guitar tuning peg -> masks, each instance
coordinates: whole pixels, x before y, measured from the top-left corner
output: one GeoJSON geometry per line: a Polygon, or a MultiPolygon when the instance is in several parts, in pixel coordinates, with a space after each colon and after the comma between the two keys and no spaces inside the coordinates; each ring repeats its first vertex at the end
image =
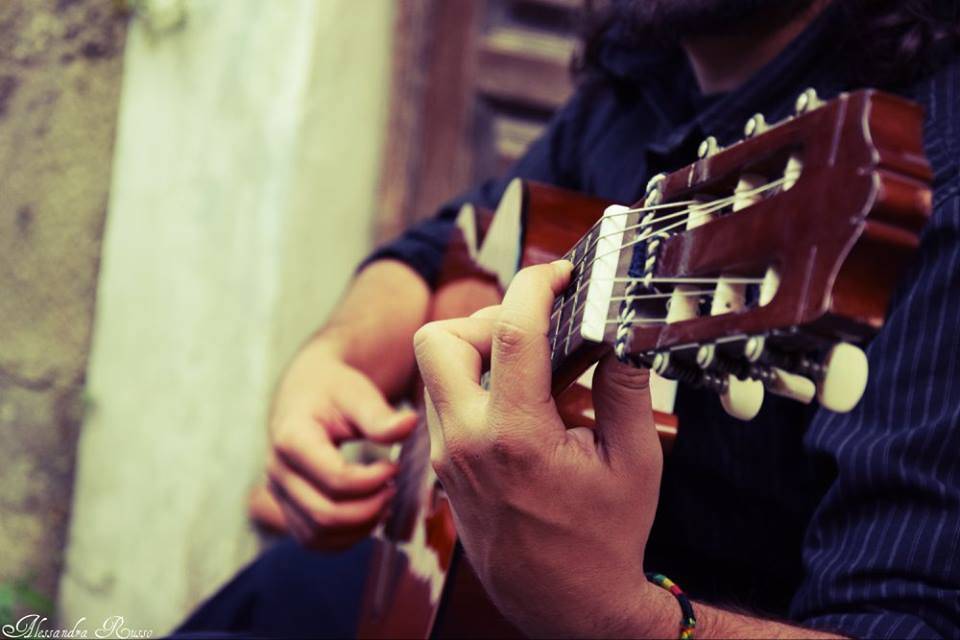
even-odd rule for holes
{"type": "Polygon", "coordinates": [[[721,149],[717,140],[714,136],[709,136],[702,141],[698,150],[698,158],[703,159],[711,156],[717,153],[721,149]]]}
{"type": "Polygon", "coordinates": [[[764,132],[769,127],[762,113],[755,113],[747,122],[744,128],[744,134],[745,138],[751,138],[764,132]]]}
{"type": "Polygon", "coordinates": [[[717,352],[715,344],[709,343],[699,347],[695,358],[698,366],[704,369],[708,369],[716,363],[717,359],[717,352]]]}
{"type": "Polygon", "coordinates": [[[766,352],[766,339],[764,336],[756,335],[748,338],[744,345],[744,355],[748,361],[753,363],[760,362],[766,352]]]}
{"type": "MultiPolygon", "coordinates": [[[[653,371],[666,378],[679,380],[700,387],[717,391],[722,406],[729,415],[743,421],[752,420],[759,412],[764,399],[764,385],[762,381],[751,378],[741,379],[733,374],[693,369],[686,365],[671,362],[670,352],[658,352],[653,361],[653,371]]],[[[700,365],[713,361],[716,355],[716,349],[711,345],[705,345],[698,350],[697,359],[700,365]]]]}
{"type": "Polygon", "coordinates": [[[845,342],[839,342],[828,353],[822,364],[823,369],[817,389],[817,397],[823,407],[835,412],[844,413],[851,411],[862,397],[867,382],[869,369],[866,355],[860,348],[845,342]]]}
{"type": "Polygon", "coordinates": [[[773,394],[791,399],[808,405],[816,395],[816,387],[814,382],[807,377],[776,366],[767,360],[778,360],[768,352],[765,337],[761,336],[752,336],[744,343],[744,356],[747,361],[756,365],[753,370],[762,381],[766,389],[773,394]]]}
{"type": "Polygon", "coordinates": [[[816,396],[817,390],[813,381],[806,377],[792,373],[776,367],[772,367],[765,371],[763,379],[765,388],[773,394],[805,404],[810,404],[816,396]]]}
{"type": "Polygon", "coordinates": [[[795,112],[798,116],[812,111],[822,105],[823,103],[819,98],[815,89],[811,88],[807,88],[798,97],[795,103],[795,112]]]}
{"type": "Polygon", "coordinates": [[[662,376],[668,378],[670,377],[671,370],[671,366],[669,352],[657,352],[654,356],[651,365],[652,370],[662,376]]]}
{"type": "Polygon", "coordinates": [[[752,420],[759,412],[764,399],[764,386],[761,381],[753,379],[742,380],[731,374],[728,374],[724,389],[720,394],[720,402],[726,412],[731,416],[740,420],[747,421],[752,420]]]}

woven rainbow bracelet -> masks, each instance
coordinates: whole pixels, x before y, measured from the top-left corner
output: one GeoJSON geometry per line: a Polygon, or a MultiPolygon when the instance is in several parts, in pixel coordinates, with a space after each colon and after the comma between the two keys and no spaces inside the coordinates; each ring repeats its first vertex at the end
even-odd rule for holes
{"type": "Polygon", "coordinates": [[[682,617],[680,625],[680,632],[679,639],[686,640],[694,638],[694,632],[696,625],[696,620],[692,605],[689,599],[678,585],[662,574],[647,572],[646,577],[652,583],[670,592],[678,600],[682,613],[682,617]]]}

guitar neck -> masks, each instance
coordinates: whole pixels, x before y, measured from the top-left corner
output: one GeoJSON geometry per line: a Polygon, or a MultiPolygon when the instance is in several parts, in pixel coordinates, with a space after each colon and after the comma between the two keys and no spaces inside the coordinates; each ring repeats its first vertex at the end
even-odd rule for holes
{"type": "Polygon", "coordinates": [[[614,292],[619,289],[618,282],[626,278],[632,254],[632,245],[624,243],[625,230],[635,223],[638,214],[626,207],[610,206],[604,215],[563,257],[574,265],[567,288],[555,299],[551,316],[550,342],[554,394],[563,391],[612,348],[617,336],[617,311],[621,305],[615,304],[614,292]]]}

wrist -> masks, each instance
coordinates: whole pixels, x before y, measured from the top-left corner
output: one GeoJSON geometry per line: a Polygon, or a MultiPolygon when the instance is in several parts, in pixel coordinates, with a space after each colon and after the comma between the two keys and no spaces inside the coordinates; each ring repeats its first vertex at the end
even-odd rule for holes
{"type": "Polygon", "coordinates": [[[343,347],[336,341],[317,334],[305,343],[299,350],[283,372],[275,393],[272,412],[275,418],[277,410],[282,414],[293,405],[296,410],[302,404],[312,405],[315,399],[318,383],[335,379],[340,368],[350,366],[345,363],[343,355],[343,347]]]}
{"type": "Polygon", "coordinates": [[[642,582],[636,590],[632,609],[630,634],[636,637],[661,638],[674,638],[678,637],[682,613],[677,599],[669,592],[648,581],[644,575],[642,582]]]}
{"type": "Polygon", "coordinates": [[[375,328],[368,330],[359,329],[356,324],[331,324],[318,331],[302,349],[300,353],[312,362],[327,364],[334,363],[352,368],[370,379],[388,397],[405,392],[414,369],[413,348],[413,329],[408,334],[395,331],[390,340],[384,339],[375,328]]]}
{"type": "Polygon", "coordinates": [[[310,354],[311,357],[333,359],[346,363],[349,359],[349,348],[351,340],[344,330],[337,326],[328,326],[317,331],[303,347],[302,352],[310,354]]]}

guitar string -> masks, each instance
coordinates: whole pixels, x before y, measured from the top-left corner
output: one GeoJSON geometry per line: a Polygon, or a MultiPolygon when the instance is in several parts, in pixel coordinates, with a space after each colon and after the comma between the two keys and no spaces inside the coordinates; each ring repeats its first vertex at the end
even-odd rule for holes
{"type": "MultiPolygon", "coordinates": [[[[708,298],[714,296],[716,291],[710,290],[682,291],[675,290],[669,293],[616,296],[611,297],[610,301],[642,300],[671,298],[675,295],[691,296],[695,295],[699,297],[708,298]]],[[[558,325],[554,336],[568,335],[573,327],[573,322],[579,312],[585,308],[591,301],[585,300],[580,306],[576,307],[567,319],[558,325]]],[[[610,312],[608,308],[607,315],[607,319],[604,324],[610,324],[619,319],[608,316],[610,312]]],[[[551,320],[557,312],[562,311],[562,305],[561,308],[551,314],[551,320]]]]}
{"type": "Polygon", "coordinates": [[[691,207],[699,203],[695,199],[675,202],[632,208],[605,215],[601,215],[587,230],[582,237],[586,236],[601,224],[605,218],[617,217],[637,213],[643,213],[667,209],[682,207],[691,207]]]}
{"type": "MultiPolygon", "coordinates": [[[[693,213],[689,217],[707,215],[718,209],[722,208],[740,197],[749,197],[766,191],[774,188],[782,184],[783,179],[781,179],[762,186],[725,198],[712,201],[707,205],[688,209],[684,211],[656,218],[643,224],[627,227],[624,231],[642,226],[646,226],[665,219],[674,218],[680,215],[693,213]]],[[[574,264],[574,269],[590,260],[594,263],[609,253],[605,253],[590,259],[586,254],[574,264]]],[[[657,233],[663,233],[688,222],[688,220],[685,220],[657,231],[657,233]]],[[[622,245],[621,248],[626,248],[650,236],[644,236],[632,242],[622,245]]],[[[742,284],[745,282],[739,282],[735,279],[729,278],[724,278],[725,281],[731,284],[742,284]]],[[[596,239],[593,244],[596,245],[601,238],[622,233],[617,231],[616,233],[606,234],[596,239]]],[[[563,303],[551,313],[551,317],[557,313],[562,311],[565,303],[563,303]]],[[[719,282],[719,279],[710,279],[702,282],[708,284],[714,284],[719,282]]],[[[591,282],[602,281],[605,279],[597,279],[595,280],[591,278],[591,282]]],[[[581,310],[578,307],[571,316],[571,317],[581,310]]],[[[666,282],[666,280],[658,279],[655,281],[666,282]]],[[[750,281],[745,284],[751,284],[754,282],[750,281]]],[[[641,280],[641,278],[637,278],[633,281],[641,280]]],[[[682,282],[680,279],[676,282],[682,282]]]]}
{"type": "MultiPolygon", "coordinates": [[[[696,200],[687,200],[683,201],[679,201],[659,204],[626,209],[605,215],[608,217],[615,217],[637,213],[641,213],[684,206],[687,207],[694,206],[701,202],[696,200]]],[[[601,216],[597,222],[602,221],[604,216],[601,216]]]]}
{"type": "MultiPolygon", "coordinates": [[[[695,295],[707,298],[715,296],[715,290],[700,290],[685,292],[675,290],[668,293],[647,294],[632,296],[615,296],[610,298],[611,302],[616,300],[672,298],[676,293],[682,295],[695,295]]],[[[581,304],[575,307],[573,311],[564,321],[560,322],[553,333],[554,336],[569,335],[574,326],[574,322],[579,312],[584,309],[589,302],[588,298],[581,304]]],[[[730,284],[759,284],[763,282],[763,278],[723,278],[724,282],[730,284]]],[[[674,282],[681,279],[687,282],[694,281],[707,284],[720,279],[694,278],[689,279],[673,278],[652,279],[655,280],[674,282]]],[[[619,316],[611,318],[609,308],[606,313],[607,319],[604,324],[610,324],[621,321],[619,316]]],[[[551,322],[556,315],[564,310],[565,303],[550,314],[551,322]]],[[[658,321],[645,322],[649,324],[662,324],[666,321],[658,321]]],[[[644,279],[621,279],[635,281],[644,279]]],[[[618,315],[618,310],[613,312],[618,315]]]]}
{"type": "MultiPolygon", "coordinates": [[[[722,281],[726,284],[735,285],[741,285],[762,284],[764,278],[732,277],[700,278],[696,277],[678,277],[648,278],[626,276],[628,277],[598,278],[591,278],[591,282],[638,283],[679,284],[699,284],[716,285],[722,281]]],[[[619,296],[611,297],[610,301],[629,299],[644,299],[644,295],[636,296],[619,296]]],[[[715,295],[713,290],[700,290],[688,294],[715,295]]],[[[671,297],[673,292],[668,293],[648,294],[651,300],[659,296],[666,297],[671,297]]],[[[564,301],[559,307],[551,311],[551,317],[561,311],[566,302],[564,301]]],[[[579,296],[568,298],[566,300],[576,300],[579,296]]],[[[581,310],[583,306],[576,308],[575,313],[581,310]]]]}
{"type": "MultiPolygon", "coordinates": [[[[589,252],[598,245],[601,240],[609,237],[622,234],[634,229],[658,223],[664,220],[690,215],[695,211],[700,211],[702,207],[689,206],[684,210],[654,218],[649,221],[625,227],[621,230],[617,230],[600,235],[592,240],[590,245],[584,249],[582,257],[574,263],[575,267],[580,266],[589,259],[589,252]]],[[[601,225],[605,219],[616,216],[649,211],[660,205],[649,208],[636,208],[604,216],[597,220],[588,230],[584,237],[592,233],[594,229],[601,225]]],[[[719,209],[733,202],[732,195],[729,202],[710,201],[709,205],[702,203],[704,207],[717,205],[719,209]]],[[[688,203],[696,204],[696,201],[684,201],[688,203]]]]}
{"type": "MultiPolygon", "coordinates": [[[[674,290],[670,292],[653,294],[612,296],[608,299],[611,303],[617,301],[667,299],[671,298],[675,295],[712,297],[711,296],[715,295],[715,290],[700,289],[693,291],[686,291],[674,290]]],[[[569,317],[574,318],[590,301],[585,299],[582,304],[574,308],[569,317]]],[[[551,318],[563,310],[565,304],[551,312],[551,318]]],[[[580,296],[576,296],[573,300],[577,300],[580,296]]]]}
{"type": "MultiPolygon", "coordinates": [[[[595,262],[603,258],[620,252],[625,249],[645,241],[650,237],[656,234],[662,234],[685,225],[691,220],[713,213],[717,210],[722,209],[726,204],[695,209],[697,210],[692,212],[687,220],[682,220],[657,230],[651,230],[651,233],[638,235],[635,239],[623,244],[618,248],[609,250],[591,259],[595,262]]],[[[783,179],[764,185],[763,189],[772,189],[782,184],[783,179]]],[[[744,192],[735,197],[749,197],[749,192],[744,192]]],[[[645,224],[635,225],[630,228],[636,228],[640,226],[648,227],[650,223],[645,224]]],[[[580,265],[587,260],[586,255],[580,265]]]]}
{"type": "MultiPolygon", "coordinates": [[[[645,317],[633,319],[624,323],[623,319],[619,317],[619,313],[615,311],[616,317],[608,317],[603,324],[607,325],[623,323],[630,327],[640,325],[665,325],[670,323],[668,317],[654,318],[645,317]]],[[[556,331],[549,336],[552,340],[553,344],[551,350],[557,345],[557,339],[564,341],[571,337],[570,331],[572,327],[573,320],[578,312],[587,304],[586,300],[567,320],[559,325],[556,331]]],[[[673,292],[666,294],[652,294],[648,296],[623,296],[617,298],[640,298],[673,297],[673,292]]],[[[709,297],[716,294],[711,291],[697,291],[693,292],[682,292],[682,295],[700,295],[704,297],[709,297]]]]}
{"type": "Polygon", "coordinates": [[[613,296],[608,299],[612,302],[617,301],[655,299],[671,298],[676,294],[688,296],[693,295],[698,295],[711,296],[715,294],[714,290],[701,289],[692,291],[681,291],[675,290],[667,293],[647,294],[633,295],[613,296]]]}
{"type": "MultiPolygon", "coordinates": [[[[689,214],[692,211],[699,209],[698,205],[712,205],[716,204],[722,200],[728,201],[724,205],[732,203],[739,194],[732,195],[725,198],[706,202],[695,200],[688,200],[647,206],[630,208],[620,211],[602,216],[593,223],[583,235],[584,238],[595,229],[600,226],[604,219],[639,213],[645,213],[660,210],[681,207],[688,207],[685,210],[657,218],[647,222],[647,224],[652,224],[667,219],[689,214]]],[[[605,234],[595,239],[594,244],[601,239],[610,235],[614,235],[620,231],[609,234],[605,234]]],[[[591,245],[586,251],[592,249],[591,245]]]]}
{"type": "MultiPolygon", "coordinates": [[[[612,249],[597,256],[589,257],[589,251],[597,244],[601,238],[619,234],[640,227],[646,227],[662,219],[678,217],[675,213],[669,216],[665,216],[643,223],[626,227],[623,232],[618,232],[607,234],[596,239],[590,248],[586,250],[582,258],[573,263],[574,269],[582,267],[585,262],[595,262],[609,255],[612,255],[646,240],[655,233],[639,235],[636,239],[622,244],[618,249],[612,249]]],[[[662,234],[685,225],[691,220],[710,214],[730,204],[726,199],[732,202],[735,198],[731,198],[715,201],[708,206],[691,209],[680,213],[689,214],[689,218],[655,231],[656,234],[662,234]]],[[[780,185],[778,181],[755,190],[739,194],[735,197],[749,197],[755,191],[762,192],[780,185]]]]}
{"type": "MultiPolygon", "coordinates": [[[[598,236],[584,250],[581,258],[573,262],[575,269],[590,261],[594,262],[645,240],[653,235],[654,230],[627,243],[622,243],[620,247],[591,258],[588,253],[605,238],[623,234],[628,231],[643,227],[649,228],[658,223],[686,216],[683,220],[654,231],[658,234],[663,234],[699,218],[720,210],[742,198],[748,198],[765,193],[779,187],[785,182],[785,177],[760,186],[711,201],[687,201],[627,209],[603,216],[589,228],[588,235],[606,218],[686,206],[684,210],[663,215],[598,236]]],[[[620,278],[590,280],[594,282],[608,280],[619,282],[672,283],[719,284],[721,278],[641,278],[626,277],[620,278]]],[[[582,304],[576,306],[565,322],[558,324],[556,335],[560,335],[561,330],[568,335],[577,314],[590,302],[586,299],[582,304]]],[[[671,292],[636,296],[613,296],[609,301],[663,298],[672,298],[675,294],[671,292]]],[[[755,278],[722,278],[727,284],[757,284],[763,280],[755,278]]],[[[689,292],[679,292],[683,295],[712,297],[716,293],[706,289],[689,292]]],[[[641,324],[662,324],[667,321],[663,319],[641,319],[641,324]]],[[[563,311],[567,303],[563,302],[551,314],[551,318],[563,311]]],[[[604,324],[620,322],[619,318],[608,318],[604,324]]],[[[574,303],[580,296],[574,296],[574,303]]]]}
{"type": "Polygon", "coordinates": [[[602,222],[604,218],[616,217],[636,213],[641,213],[682,206],[688,207],[687,211],[679,212],[651,220],[646,224],[653,224],[669,217],[676,217],[683,214],[708,205],[713,205],[723,201],[727,204],[732,203],[737,198],[763,192],[767,190],[782,185],[786,180],[786,176],[752,189],[713,200],[687,200],[640,207],[630,208],[602,216],[589,228],[588,232],[602,222]]]}
{"type": "MultiPolygon", "coordinates": [[[[762,186],[741,192],[730,197],[711,202],[708,206],[692,208],[680,213],[690,213],[687,219],[681,221],[657,230],[658,235],[687,224],[691,219],[712,213],[726,206],[738,198],[748,197],[762,193],[780,186],[786,179],[780,179],[762,186]]],[[[612,281],[617,282],[632,282],[682,284],[718,284],[722,280],[728,284],[760,284],[763,278],[738,278],[734,277],[702,278],[643,278],[631,277],[595,279],[591,277],[590,282],[612,281]]],[[[634,240],[623,244],[618,249],[609,251],[589,259],[586,255],[574,265],[574,269],[591,259],[594,264],[600,259],[646,240],[652,233],[640,236],[634,240]]],[[[643,223],[627,227],[624,231],[642,226],[646,227],[662,219],[676,217],[680,214],[671,214],[643,223]]],[[[560,306],[551,313],[551,318],[557,313],[562,313],[566,302],[561,302],[560,306]]],[[[569,317],[568,323],[572,323],[573,318],[584,306],[580,305],[569,317]]],[[[573,327],[566,327],[567,332],[573,327]]],[[[594,244],[599,242],[599,237],[594,244]]],[[[563,328],[562,324],[558,329],[563,328]]]]}
{"type": "MultiPolygon", "coordinates": [[[[726,284],[735,285],[741,285],[762,284],[764,278],[726,277],[708,278],[686,277],[654,278],[647,279],[643,278],[626,276],[628,277],[601,278],[591,279],[592,282],[636,283],[681,284],[701,284],[714,285],[719,284],[721,280],[726,284]]],[[[634,296],[613,296],[608,300],[612,301],[634,299],[655,299],[660,297],[667,298],[672,297],[673,291],[655,294],[646,294],[634,296]]],[[[572,298],[559,298],[555,300],[564,300],[559,307],[555,308],[551,311],[550,317],[553,318],[557,313],[561,313],[569,300],[577,300],[579,295],[572,298]]],[[[715,295],[715,290],[698,290],[691,292],[684,292],[683,295],[700,295],[711,296],[715,295]]],[[[570,315],[571,319],[582,309],[584,305],[579,305],[570,315]]]]}
{"type": "MultiPolygon", "coordinates": [[[[669,320],[665,317],[663,318],[643,318],[632,320],[628,323],[630,326],[648,324],[667,324],[669,320]]],[[[613,324],[621,322],[619,318],[613,318],[605,321],[605,325],[613,324]]]]}
{"type": "Polygon", "coordinates": [[[672,277],[648,278],[638,277],[626,276],[624,277],[600,278],[590,281],[609,282],[648,282],[674,284],[716,284],[722,281],[728,284],[761,284],[764,278],[752,277],[718,277],[714,278],[698,277],[672,277]]]}
{"type": "MultiPolygon", "coordinates": [[[[676,212],[654,218],[650,220],[626,227],[621,230],[613,231],[598,237],[597,240],[616,235],[634,229],[655,224],[686,215],[702,215],[706,213],[711,213],[735,202],[738,198],[749,197],[760,194],[779,186],[783,183],[782,179],[726,197],[707,201],[686,201],[694,203],[683,211],[676,212]]],[[[634,209],[620,213],[643,212],[645,209],[634,209]]]]}
{"type": "MultiPolygon", "coordinates": [[[[684,201],[685,206],[693,204],[682,211],[675,212],[657,217],[645,222],[627,226],[622,229],[603,234],[594,239],[590,245],[585,249],[582,257],[574,263],[575,267],[580,266],[589,259],[589,253],[602,239],[622,234],[632,230],[653,225],[667,220],[685,216],[698,218],[716,212],[731,204],[735,203],[738,198],[747,198],[762,194],[780,186],[786,181],[785,177],[767,184],[729,196],[706,202],[696,201],[684,201]]],[[[649,207],[631,209],[601,217],[588,231],[584,236],[588,235],[607,218],[632,213],[652,211],[665,205],[654,205],[649,207]]],[[[662,233],[673,228],[686,224],[687,220],[656,231],[662,233]]],[[[602,255],[593,259],[599,259],[602,255]]]]}

